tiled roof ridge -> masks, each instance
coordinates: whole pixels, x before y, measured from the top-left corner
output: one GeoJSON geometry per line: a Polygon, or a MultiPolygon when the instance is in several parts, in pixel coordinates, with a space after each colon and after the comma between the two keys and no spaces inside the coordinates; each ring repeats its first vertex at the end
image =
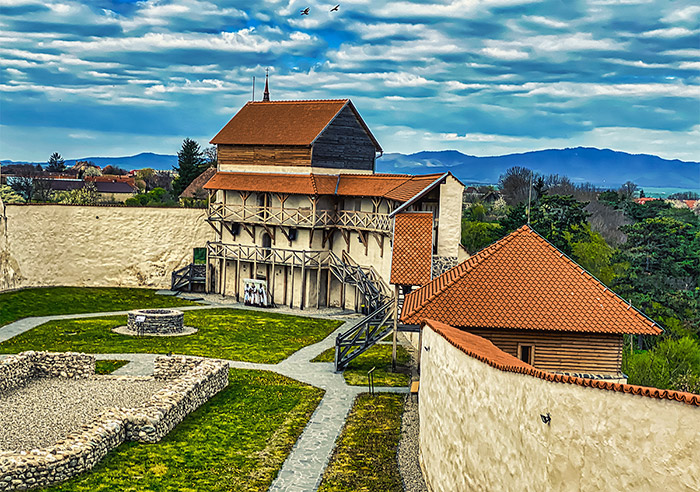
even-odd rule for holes
{"type": "Polygon", "coordinates": [[[531,376],[548,381],[575,385],[642,396],[650,398],[675,401],[695,406],[700,406],[700,395],[672,390],[668,390],[622,383],[616,383],[552,373],[535,368],[502,351],[491,342],[474,334],[469,334],[451,326],[433,320],[425,319],[421,321],[421,329],[426,325],[438,333],[453,346],[467,355],[504,372],[512,372],[531,376]],[[456,330],[467,335],[481,339],[506,359],[514,358],[518,365],[511,365],[500,362],[474,350],[454,339],[449,332],[449,329],[456,330]]]}
{"type": "Polygon", "coordinates": [[[342,99],[308,99],[286,100],[257,101],[250,101],[245,104],[262,104],[266,105],[281,104],[287,104],[310,103],[321,103],[336,104],[342,102],[347,102],[351,100],[347,98],[342,99]]]}
{"type": "Polygon", "coordinates": [[[542,242],[547,247],[560,254],[560,257],[564,259],[573,267],[581,271],[581,274],[587,276],[591,284],[604,294],[620,304],[627,306],[627,309],[633,309],[633,314],[643,322],[652,328],[657,327],[663,332],[663,328],[658,323],[647,316],[625,299],[607,286],[601,281],[548,241],[532,227],[525,225],[521,229],[527,227],[530,232],[534,233],[536,238],[542,242]]]}
{"type": "MultiPolygon", "coordinates": [[[[429,305],[435,298],[489,257],[495,252],[511,241],[516,237],[516,233],[520,233],[530,226],[525,225],[518,229],[512,233],[498,240],[457,265],[446,271],[421,288],[429,289],[434,285],[437,287],[418,308],[413,311],[400,314],[403,319],[414,315],[429,305]]],[[[420,291],[417,291],[414,296],[420,291]]],[[[410,305],[405,307],[411,307],[410,305]]]]}
{"type": "Polygon", "coordinates": [[[318,195],[318,189],[317,187],[314,173],[310,173],[310,179],[314,193],[317,195],[318,195]]]}

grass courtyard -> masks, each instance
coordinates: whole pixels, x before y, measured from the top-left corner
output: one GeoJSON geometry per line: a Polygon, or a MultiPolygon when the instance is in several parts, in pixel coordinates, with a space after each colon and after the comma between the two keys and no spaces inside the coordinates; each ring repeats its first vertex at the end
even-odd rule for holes
{"type": "MultiPolygon", "coordinates": [[[[355,386],[366,386],[368,382],[367,372],[375,366],[374,377],[375,386],[387,386],[396,387],[407,386],[410,381],[410,375],[406,372],[391,372],[392,352],[392,345],[379,344],[372,347],[349,363],[343,374],[347,384],[355,386]]],[[[397,363],[398,367],[406,366],[410,361],[410,355],[404,347],[397,346],[397,363]]],[[[334,362],[335,348],[330,348],[317,356],[311,362],[334,362]]]]}
{"type": "Polygon", "coordinates": [[[91,353],[175,353],[260,363],[278,363],[301,348],[320,341],[334,331],[343,322],[332,320],[311,318],[256,311],[220,308],[184,312],[184,325],[196,327],[199,331],[191,335],[175,337],[135,337],[114,333],[110,329],[126,324],[126,316],[116,316],[52,321],[0,343],[0,353],[17,353],[27,350],[72,351],[91,353]]]}
{"type": "Polygon", "coordinates": [[[120,311],[141,308],[160,308],[191,305],[197,305],[198,303],[171,296],[158,295],[153,289],[128,288],[45,287],[40,287],[0,293],[0,327],[7,324],[27,317],[97,312],[120,311]]]}
{"type": "Polygon", "coordinates": [[[56,492],[120,491],[124,492],[149,491],[179,491],[184,492],[205,491],[266,491],[323,395],[323,391],[270,372],[231,369],[229,386],[189,416],[157,444],[126,443],[113,451],[90,472],[72,479],[59,486],[44,489],[56,492]]]}
{"type": "Polygon", "coordinates": [[[365,393],[358,396],[339,438],[333,455],[323,477],[319,492],[345,492],[364,491],[403,492],[403,487],[396,457],[401,431],[401,418],[404,406],[404,396],[395,394],[382,394],[370,395],[365,393]]]}

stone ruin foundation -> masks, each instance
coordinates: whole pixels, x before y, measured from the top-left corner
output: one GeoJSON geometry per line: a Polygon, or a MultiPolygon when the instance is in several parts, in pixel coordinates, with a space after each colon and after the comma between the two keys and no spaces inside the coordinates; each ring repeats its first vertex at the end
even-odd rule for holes
{"type": "MultiPolygon", "coordinates": [[[[126,441],[154,443],[159,441],[188,415],[228,385],[228,363],[217,360],[185,356],[158,356],[155,360],[154,379],[166,382],[166,386],[154,394],[148,403],[135,408],[107,408],[90,422],[53,445],[28,451],[0,450],[0,491],[23,490],[44,487],[62,482],[91,469],[113,449],[126,441]]],[[[90,377],[95,375],[95,357],[86,354],[37,352],[29,351],[0,360],[0,394],[23,386],[33,379],[50,377],[65,379],[69,385],[71,380],[90,377]]]]}

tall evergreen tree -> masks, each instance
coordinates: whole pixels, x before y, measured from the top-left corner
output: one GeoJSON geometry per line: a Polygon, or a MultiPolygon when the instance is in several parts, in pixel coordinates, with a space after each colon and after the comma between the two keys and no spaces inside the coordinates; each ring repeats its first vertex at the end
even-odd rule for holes
{"type": "Polygon", "coordinates": [[[46,171],[51,172],[63,172],[66,168],[64,160],[59,153],[55,152],[49,157],[48,164],[46,171]]]}
{"type": "Polygon", "coordinates": [[[191,182],[199,176],[206,168],[206,162],[199,145],[193,140],[186,138],[183,142],[181,150],[178,153],[178,165],[175,169],[178,173],[178,177],[174,180],[172,185],[175,196],[179,196],[191,182]]]}

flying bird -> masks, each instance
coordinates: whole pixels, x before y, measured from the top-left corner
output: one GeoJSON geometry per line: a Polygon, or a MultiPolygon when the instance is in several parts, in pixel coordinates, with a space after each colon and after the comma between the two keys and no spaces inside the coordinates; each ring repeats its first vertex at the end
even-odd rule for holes
{"type": "Polygon", "coordinates": [[[330,12],[338,11],[340,6],[339,4],[337,5],[330,10],[330,12]]]}
{"type": "Polygon", "coordinates": [[[301,10],[301,15],[309,15],[310,7],[306,7],[306,8],[301,10]]]}

